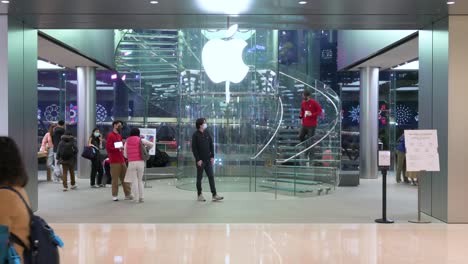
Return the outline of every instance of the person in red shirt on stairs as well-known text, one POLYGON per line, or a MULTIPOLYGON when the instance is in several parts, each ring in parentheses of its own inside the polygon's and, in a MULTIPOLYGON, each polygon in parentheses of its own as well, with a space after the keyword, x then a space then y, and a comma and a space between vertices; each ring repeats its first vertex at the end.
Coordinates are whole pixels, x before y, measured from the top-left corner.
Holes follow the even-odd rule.
MULTIPOLYGON (((318 102, 310 97, 310 92, 304 89, 303 95, 303 99, 301 106, 300 115, 300 119, 302 119, 302 127, 299 134, 299 138, 301 142, 311 138, 315 135, 315 132, 317 124, 317 120, 318 116, 322 114, 322 109, 318 102)), ((308 153, 309 158, 311 158, 311 150, 308 153)))
POLYGON ((131 191, 130 184, 125 182, 124 181, 127 169, 123 152, 124 148, 122 136, 120 134, 123 125, 121 121, 114 121, 112 125, 113 127, 113 131, 109 133, 106 144, 106 149, 108 153, 109 160, 110 166, 110 171, 112 179, 112 191, 113 201, 118 201, 118 191, 119 179, 122 184, 125 196, 125 200, 134 200, 131 191))

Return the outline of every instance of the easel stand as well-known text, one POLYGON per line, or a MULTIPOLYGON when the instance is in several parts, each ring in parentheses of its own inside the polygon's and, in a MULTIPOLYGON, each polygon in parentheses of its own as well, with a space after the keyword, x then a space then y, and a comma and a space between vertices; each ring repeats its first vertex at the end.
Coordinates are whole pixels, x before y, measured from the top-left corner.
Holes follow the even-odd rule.
POLYGON ((419 175, 418 182, 418 216, 417 220, 412 220, 408 221, 411 223, 422 224, 428 224, 432 222, 425 220, 421 220, 421 186, 420 182, 421 184, 420 178, 421 180, 421 175, 419 175))
POLYGON ((391 224, 395 222, 392 220, 387 219, 387 195, 386 191, 387 187, 387 172, 388 168, 386 167, 382 167, 381 170, 383 178, 382 181, 382 218, 380 219, 376 219, 375 221, 376 223, 385 224, 391 224))

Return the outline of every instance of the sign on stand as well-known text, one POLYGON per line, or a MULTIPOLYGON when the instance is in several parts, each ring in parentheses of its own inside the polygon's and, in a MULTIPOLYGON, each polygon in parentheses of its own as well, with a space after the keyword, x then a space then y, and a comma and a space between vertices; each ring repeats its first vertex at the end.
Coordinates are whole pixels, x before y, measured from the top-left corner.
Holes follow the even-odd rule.
POLYGON ((407 171, 440 171, 438 148, 437 131, 435 130, 405 130, 406 159, 407 171))
POLYGON ((149 152, 150 155, 155 155, 156 151, 156 129, 148 128, 140 128, 140 136, 141 136, 145 139, 153 143, 154 144, 153 148, 150 149, 149 152))
POLYGON ((391 163, 391 152, 389 151, 379 151, 378 163, 379 167, 390 167, 391 163))
MULTIPOLYGON (((437 130, 405 130, 404 133, 405 137, 406 157, 406 163, 407 171, 411 172, 428 171, 440 171, 439 155, 438 150, 438 145, 437 130)), ((410 222, 415 223, 430 223, 430 221, 421 221, 421 188, 419 183, 418 185, 418 219, 410 222)))

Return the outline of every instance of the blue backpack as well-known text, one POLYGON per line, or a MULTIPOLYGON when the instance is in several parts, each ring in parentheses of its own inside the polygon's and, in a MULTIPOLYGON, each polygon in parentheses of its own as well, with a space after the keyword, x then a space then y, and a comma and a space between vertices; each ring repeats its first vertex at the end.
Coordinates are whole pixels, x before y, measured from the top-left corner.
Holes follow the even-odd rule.
MULTIPOLYGON (((30 247, 27 247, 24 242, 19 239, 16 235, 10 232, 9 235, 9 241, 10 245, 8 253, 9 256, 7 264, 12 264, 21 263, 14 249, 11 245, 16 244, 24 248, 24 256, 23 254, 24 264, 59 264, 60 262, 58 247, 63 247, 64 245, 63 241, 56 235, 51 227, 41 218, 35 215, 21 194, 11 187, 0 187, 0 189, 9 190, 16 193, 20 197, 27 209, 30 216, 30 235, 29 237, 30 247)), ((2 251, 1 247, 0 251, 2 251)))

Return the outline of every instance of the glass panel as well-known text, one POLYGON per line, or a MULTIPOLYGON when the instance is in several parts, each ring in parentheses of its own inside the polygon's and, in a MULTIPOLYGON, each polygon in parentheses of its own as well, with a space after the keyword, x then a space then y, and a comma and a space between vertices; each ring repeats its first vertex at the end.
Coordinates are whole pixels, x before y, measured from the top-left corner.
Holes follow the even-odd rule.
MULTIPOLYGON (((202 117, 206 118, 209 125, 208 130, 214 139, 216 160, 214 170, 217 182, 217 188, 221 191, 247 191, 256 189, 255 180, 255 175, 267 175, 268 166, 262 166, 267 163, 268 155, 259 159, 250 159, 260 152, 271 152, 267 145, 278 125, 279 108, 277 93, 274 86, 277 81, 276 65, 277 57, 277 32, 268 30, 261 30, 241 29, 234 35, 234 39, 244 39, 248 45, 244 48, 243 60, 249 68, 247 75, 240 83, 229 83, 230 97, 229 103, 226 94, 226 82, 214 83, 207 74, 201 64, 203 46, 209 41, 225 34, 226 30, 210 30, 188 29, 179 31, 180 73, 180 99, 179 133, 178 187, 184 189, 195 190, 196 171, 190 143, 192 135, 195 130, 195 119, 202 117)), ((208 186, 204 186, 204 190, 209 190, 208 186)), ((226 68, 227 72, 235 70, 226 68)))

